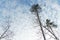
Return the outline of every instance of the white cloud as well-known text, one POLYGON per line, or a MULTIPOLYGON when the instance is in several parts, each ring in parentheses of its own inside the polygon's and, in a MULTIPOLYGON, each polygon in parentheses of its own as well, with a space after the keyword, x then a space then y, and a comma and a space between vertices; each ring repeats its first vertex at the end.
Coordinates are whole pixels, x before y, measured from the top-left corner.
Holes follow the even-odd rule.
MULTIPOLYGON (((35 40, 39 39, 40 36, 38 35, 42 35, 40 34, 37 35, 36 31, 37 32, 39 28, 39 27, 36 28, 32 27, 36 25, 32 23, 35 21, 34 18, 33 14, 29 12, 29 8, 31 7, 25 5, 21 5, 21 4, 17 6, 16 5, 17 5, 15 0, 14 2, 13 0, 12 4, 11 2, 6 2, 6 8, 9 8, 7 9, 4 8, 2 11, 3 13, 1 14, 5 17, 7 15, 11 15, 13 23, 12 21, 12 27, 10 29, 14 31, 15 34, 14 39, 15 40, 35 40), (15 9, 14 10, 15 5, 16 7, 15 9), (11 10, 10 8, 11 6, 11 10), (8 5, 8 3, 9 3, 9 4, 8 5)), ((48 0, 47 2, 47 0, 40 3, 40 0, 38 0, 39 5, 40 4, 44 2, 46 3, 46 6, 42 5, 44 4, 41 5, 43 10, 42 13, 40 13, 42 17, 41 18, 44 22, 45 20, 45 19, 49 18, 49 19, 54 20, 54 18, 56 22, 55 16, 57 16, 58 24, 60 25, 60 21, 59 23, 60 19, 60 16, 59 18, 60 14, 59 15, 60 11, 60 6, 56 3, 52 3, 52 1, 50 0, 51 1, 48 0), (55 14, 56 13, 58 14, 55 14), (51 19, 51 18, 52 18, 53 19, 51 19)), ((31 0, 33 3, 31 4, 35 3, 31 0)), ((59 26, 59 31, 60 29, 60 28, 59 26)))

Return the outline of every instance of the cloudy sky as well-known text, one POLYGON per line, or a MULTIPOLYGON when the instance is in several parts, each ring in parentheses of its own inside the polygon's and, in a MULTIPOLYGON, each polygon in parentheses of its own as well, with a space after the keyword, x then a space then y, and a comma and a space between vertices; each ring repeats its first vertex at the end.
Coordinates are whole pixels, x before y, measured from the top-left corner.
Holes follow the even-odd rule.
MULTIPOLYGON (((34 18, 35 18, 34 13, 33 15, 30 11, 30 9, 33 4, 37 4, 37 3, 42 7, 42 11, 43 12, 39 13, 41 17, 42 22, 44 23, 45 22, 45 18, 46 20, 47 18, 55 22, 58 26, 57 28, 54 28, 56 35, 58 33, 57 37, 58 36, 60 39, 60 34, 59 36, 60 32, 59 29, 60 31, 60 26, 59 28, 60 24, 60 0, 0 0, 0 31, 1 29, 0 33, 1 32, 3 31, 1 27, 3 27, 1 25, 5 25, 4 22, 5 20, 6 22, 6 16, 10 16, 11 18, 10 17, 11 21, 12 21, 10 30, 13 31, 14 35, 12 39, 10 40, 41 40, 39 39, 43 40, 42 35, 41 33, 37 34, 39 31, 39 26, 37 27, 33 27, 38 25, 34 23, 36 22, 33 21, 35 21, 34 18), (41 37, 41 38, 40 39, 40 37, 41 37)), ((4 40, 6 39, 1 39, 4 40)), ((51 38, 50 40, 52 40, 51 38)))

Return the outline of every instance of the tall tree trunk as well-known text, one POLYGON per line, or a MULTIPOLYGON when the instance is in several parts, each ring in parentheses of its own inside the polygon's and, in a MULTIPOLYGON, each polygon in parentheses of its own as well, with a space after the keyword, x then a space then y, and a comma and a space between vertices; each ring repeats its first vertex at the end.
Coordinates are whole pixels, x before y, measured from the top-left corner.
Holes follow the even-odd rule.
POLYGON ((46 39, 42 26, 41 20, 40 20, 38 12, 36 12, 37 20, 38 18, 39 25, 41 29, 44 40, 46 40, 46 39))

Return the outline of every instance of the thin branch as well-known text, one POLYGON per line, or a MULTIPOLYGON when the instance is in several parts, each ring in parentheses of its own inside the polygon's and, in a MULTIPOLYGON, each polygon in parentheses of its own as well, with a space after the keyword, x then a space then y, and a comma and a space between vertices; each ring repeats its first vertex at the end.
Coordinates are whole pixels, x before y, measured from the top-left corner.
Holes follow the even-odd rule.
POLYGON ((10 27, 10 22, 9 17, 7 22, 6 20, 7 24, 7 29, 4 31, 0 37, 0 39, 5 38, 3 36, 6 34, 10 27))
POLYGON ((0 39, 4 38, 4 36, 3 38, 4 34, 6 34, 7 30, 8 32, 9 26, 0 37, 0 39))

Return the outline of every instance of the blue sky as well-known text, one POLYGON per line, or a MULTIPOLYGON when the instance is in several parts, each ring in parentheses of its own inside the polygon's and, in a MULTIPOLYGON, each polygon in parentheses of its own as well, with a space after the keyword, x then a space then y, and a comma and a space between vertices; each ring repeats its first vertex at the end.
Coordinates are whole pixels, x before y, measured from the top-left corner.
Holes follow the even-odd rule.
MULTIPOLYGON (((58 25, 58 28, 56 28, 56 31, 58 31, 58 32, 56 32, 56 34, 58 33, 58 34, 60 34, 59 32, 60 32, 60 31, 57 30, 60 30, 60 27, 59 27, 60 26, 60 2, 59 2, 60 0, 0 0, 0 19, 2 23, 0 23, 0 26, 3 25, 2 23, 4 23, 4 20, 7 20, 5 19, 6 18, 6 16, 11 16, 11 19, 13 22, 12 22, 10 30, 12 30, 15 34, 12 40, 37 40, 38 39, 39 40, 40 37, 39 35, 43 36, 41 34, 37 34, 39 32, 39 27, 37 27, 35 28, 34 26, 37 26, 37 24, 34 23, 34 21, 36 21, 34 18, 36 17, 30 11, 29 9, 30 9, 31 5, 38 3, 42 7, 42 12, 38 14, 40 14, 42 22, 45 22, 45 19, 49 18, 50 19, 53 21, 58 25), (48 13, 50 13, 48 14, 48 13)), ((59 35, 57 35, 60 38, 60 36, 59 35)), ((2 39, 2 40, 5 40, 5 39, 2 39)), ((0 29, 0 30, 2 30, 2 29, 0 29)), ((54 28, 53 29, 55 30, 54 28)), ((0 27, 1 28, 1 27, 0 27)), ((1 32, 1 31, 0 31, 1 32)), ((51 39, 52 40, 52 39, 51 39)))

